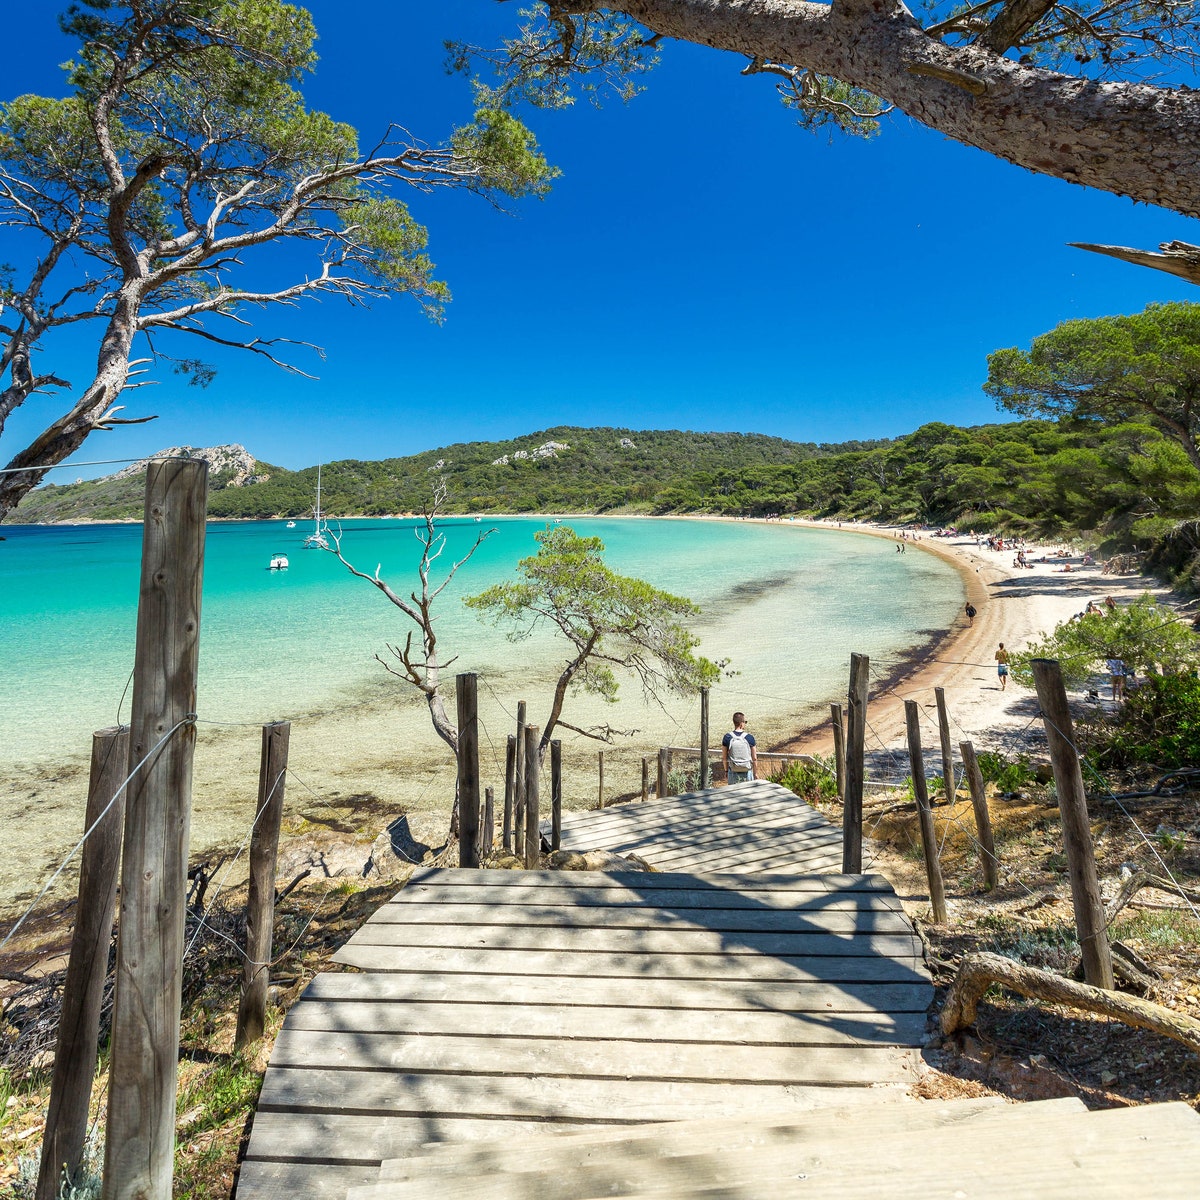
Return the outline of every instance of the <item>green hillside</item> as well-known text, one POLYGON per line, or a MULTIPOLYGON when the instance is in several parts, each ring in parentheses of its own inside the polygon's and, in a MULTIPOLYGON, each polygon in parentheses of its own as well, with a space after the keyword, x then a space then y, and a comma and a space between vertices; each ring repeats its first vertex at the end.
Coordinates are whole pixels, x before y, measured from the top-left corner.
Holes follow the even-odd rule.
MULTIPOLYGON (((823 446, 752 433, 702 433, 595 428, 556 427, 508 441, 460 443, 401 458, 370 461, 346 460, 325 464, 322 469, 323 507, 331 516, 376 515, 419 510, 429 497, 431 481, 438 475, 447 479, 450 510, 497 512, 651 510, 661 506, 659 495, 693 472, 742 471, 763 465, 788 466, 821 456, 884 445, 882 441, 823 446), (553 455, 534 456, 547 443, 558 443, 553 455)), ((79 520, 117 520, 141 515, 140 476, 39 488, 24 500, 10 519, 25 523, 79 520)), ((295 472, 259 464, 269 480, 234 487, 217 475, 211 480, 209 510, 211 517, 248 518, 301 517, 312 509, 316 486, 316 466, 295 472)))

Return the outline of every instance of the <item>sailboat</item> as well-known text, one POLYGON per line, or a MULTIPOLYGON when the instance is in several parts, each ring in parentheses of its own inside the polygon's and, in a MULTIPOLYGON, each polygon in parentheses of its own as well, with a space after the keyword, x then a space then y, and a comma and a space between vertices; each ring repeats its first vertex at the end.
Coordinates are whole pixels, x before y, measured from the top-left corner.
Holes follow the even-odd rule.
POLYGON ((321 506, 321 464, 318 464, 318 474, 315 505, 313 510, 314 516, 314 531, 306 537, 303 543, 303 548, 313 548, 328 549, 327 528, 322 515, 321 506))

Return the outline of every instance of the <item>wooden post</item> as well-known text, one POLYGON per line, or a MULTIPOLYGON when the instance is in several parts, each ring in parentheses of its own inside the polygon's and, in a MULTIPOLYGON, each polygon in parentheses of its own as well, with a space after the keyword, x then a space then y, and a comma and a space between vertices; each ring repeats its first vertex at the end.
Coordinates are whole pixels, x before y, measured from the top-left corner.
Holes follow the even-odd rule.
POLYGON ((839 704, 831 704, 831 720, 833 733, 836 782, 839 801, 844 804, 846 792, 846 751, 844 717, 844 708, 839 704))
POLYGON ((533 725, 527 725, 525 730, 524 781, 525 807, 525 821, 524 862, 526 869, 537 869, 540 858, 539 774, 539 748, 540 736, 538 728, 533 725))
POLYGON ((648 756, 643 756, 641 760, 641 798, 643 803, 647 802, 649 798, 649 766, 650 760, 648 756))
POLYGON ((494 787, 488 786, 485 790, 484 818, 481 833, 481 844, 483 853, 489 853, 494 848, 495 834, 494 787))
POLYGON ((843 873, 857 874, 862 872, 862 812, 865 769, 865 729, 869 680, 869 656, 852 653, 848 699, 845 791, 843 813, 843 873))
POLYGON ((525 774, 526 766, 525 743, 527 706, 525 701, 519 701, 517 708, 517 730, 516 734, 517 748, 515 764, 516 768, 514 788, 514 852, 520 857, 524 852, 526 802, 525 787, 525 774))
POLYGON ((598 751, 598 809, 604 809, 604 750, 598 751))
POLYGON ((970 741, 960 742, 960 751, 971 795, 981 853, 986 889, 991 890, 998 885, 998 860, 996 856, 984 781, 973 745, 970 741))
POLYGON ((247 934, 242 987, 236 1022, 235 1050, 261 1039, 265 1030, 267 997, 272 954, 277 854, 283 809, 290 737, 290 722, 283 721, 265 725, 262 729, 259 786, 255 821, 251 836, 247 909, 247 934))
POLYGON ((510 734, 507 738, 505 773, 505 786, 502 833, 502 848, 507 853, 513 853, 514 810, 516 757, 517 740, 515 736, 510 734))
POLYGON ((195 726, 194 719, 204 550, 207 462, 169 458, 148 465, 130 736, 130 768, 142 764, 128 785, 122 873, 103 1191, 104 1200, 170 1200, 172 1192, 177 1073, 186 898, 187 854, 195 726))
POLYGON ((1065 688, 1058 661, 1033 658, 1031 665, 1048 741, 1059 806, 1078 935, 1086 982, 1094 986, 1111 990, 1115 985, 1104 910, 1098 882, 1083 780, 1065 688))
POLYGON ((551 847, 554 851, 561 849, 562 801, 562 740, 555 739, 550 742, 551 762, 551 788, 552 826, 551 847))
POLYGON ((458 726, 458 758, 457 791, 459 806, 459 865, 463 868, 478 868, 480 860, 480 779, 479 764, 477 675, 473 673, 461 673, 456 676, 456 691, 458 726))
POLYGON ((665 797, 667 790, 667 782, 669 755, 667 748, 660 748, 658 754, 656 796, 659 800, 665 797))
POLYGON ((952 745, 948 714, 946 706, 944 688, 938 687, 934 689, 938 720, 942 763, 943 790, 946 801, 952 804, 956 798, 956 792, 952 745))
POLYGON ((920 719, 919 706, 915 701, 907 700, 905 704, 906 721, 913 790, 915 795, 934 920, 938 924, 945 924, 948 919, 934 823, 926 782, 920 734, 920 719))
POLYGON ((710 778, 709 745, 710 730, 709 717, 709 708, 710 690, 707 686, 700 689, 700 744, 698 789, 702 790, 708 787, 710 778))
POLYGON ((82 849, 76 915, 62 1001, 49 1102, 35 1200, 57 1200, 64 1171, 73 1183, 81 1162, 85 1143, 92 1083, 96 1072, 100 1013, 112 934, 125 806, 124 780, 128 767, 129 728, 113 726, 93 733, 90 775, 84 827, 89 833, 82 849))

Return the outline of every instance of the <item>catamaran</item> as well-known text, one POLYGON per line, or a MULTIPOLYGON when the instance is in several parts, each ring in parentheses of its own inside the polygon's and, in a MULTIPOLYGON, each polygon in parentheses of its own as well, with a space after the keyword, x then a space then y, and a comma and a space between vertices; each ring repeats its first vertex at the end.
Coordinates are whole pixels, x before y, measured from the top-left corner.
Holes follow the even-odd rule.
POLYGON ((313 509, 314 517, 314 531, 306 537, 303 543, 303 548, 313 548, 328 549, 327 526, 323 518, 321 507, 321 464, 318 464, 318 474, 315 505, 313 509))

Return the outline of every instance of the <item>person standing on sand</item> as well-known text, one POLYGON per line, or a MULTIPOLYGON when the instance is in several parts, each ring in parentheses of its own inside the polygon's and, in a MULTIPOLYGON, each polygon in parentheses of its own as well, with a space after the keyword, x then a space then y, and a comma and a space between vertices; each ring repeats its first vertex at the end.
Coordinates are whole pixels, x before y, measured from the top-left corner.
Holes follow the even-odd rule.
POLYGON ((1003 642, 1000 642, 994 656, 997 666, 997 671, 1000 682, 1000 687, 1003 692, 1006 688, 1007 680, 1009 672, 1009 653, 1006 649, 1003 642))
POLYGON ((732 719, 733 730, 725 734, 722 740, 723 756, 723 765, 727 775, 727 783, 732 784, 755 779, 757 765, 756 742, 754 736, 745 731, 746 718, 743 712, 734 712, 732 719))
POLYGON ((969 625, 973 625, 974 616, 976 615, 977 611, 973 604, 969 600, 965 606, 964 610, 969 622, 969 625))

